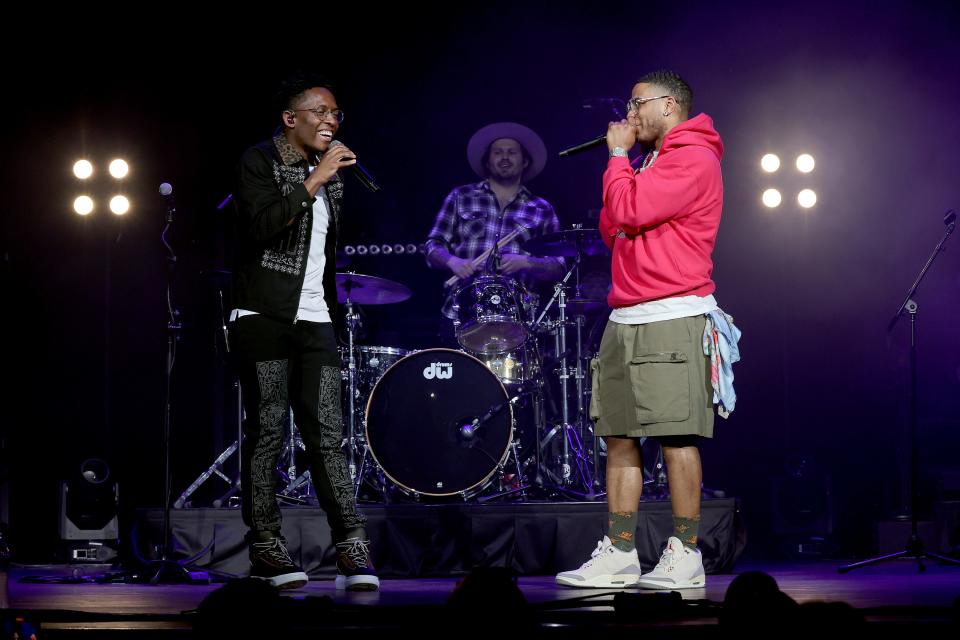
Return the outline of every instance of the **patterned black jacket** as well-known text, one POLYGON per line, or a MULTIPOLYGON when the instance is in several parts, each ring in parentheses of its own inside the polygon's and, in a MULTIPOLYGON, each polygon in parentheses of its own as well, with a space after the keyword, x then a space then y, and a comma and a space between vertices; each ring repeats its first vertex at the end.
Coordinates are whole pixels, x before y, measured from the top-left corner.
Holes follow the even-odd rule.
MULTIPOLYGON (((296 316, 310 248, 313 204, 315 199, 302 184, 309 174, 307 161, 281 134, 247 150, 241 157, 237 190, 237 237, 234 289, 235 306, 293 323, 296 316)), ((326 263, 322 279, 325 300, 335 323, 337 316, 336 274, 336 245, 340 222, 343 183, 336 177, 325 185, 330 209, 330 223, 324 248, 326 263)))

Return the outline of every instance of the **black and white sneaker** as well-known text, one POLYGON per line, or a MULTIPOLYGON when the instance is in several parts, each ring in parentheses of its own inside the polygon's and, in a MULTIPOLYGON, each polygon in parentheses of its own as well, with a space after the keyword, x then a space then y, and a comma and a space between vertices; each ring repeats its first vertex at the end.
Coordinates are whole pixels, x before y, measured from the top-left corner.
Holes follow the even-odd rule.
POLYGON ((335 582, 336 589, 355 591, 374 591, 379 589, 379 579, 370 558, 370 541, 355 537, 336 544, 337 554, 337 574, 335 582))
POLYGON ((251 542, 249 550, 249 554, 251 565, 250 577, 265 580, 278 589, 294 589, 302 587, 307 584, 308 578, 305 572, 293 562, 284 544, 285 540, 278 537, 259 542, 251 542))

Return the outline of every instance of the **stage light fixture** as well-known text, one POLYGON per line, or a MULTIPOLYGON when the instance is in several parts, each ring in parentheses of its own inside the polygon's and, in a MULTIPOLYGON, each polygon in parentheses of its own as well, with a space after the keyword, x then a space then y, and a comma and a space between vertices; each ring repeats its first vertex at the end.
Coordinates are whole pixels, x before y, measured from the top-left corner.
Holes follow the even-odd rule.
POLYGON ((93 165, 88 160, 82 159, 75 162, 73 166, 73 172, 76 178, 83 180, 90 178, 93 173, 93 165))
POLYGON ((797 199, 801 207, 810 208, 816 204, 817 200, 816 193, 810 189, 804 189, 799 192, 797 199))
POLYGON ((761 158, 761 168, 768 173, 772 173, 778 170, 780 166, 780 160, 778 156, 769 152, 761 158))
POLYGON ((118 522, 118 487, 111 477, 110 468, 104 460, 92 458, 82 462, 78 473, 61 484, 59 533, 69 561, 105 562, 117 556, 118 522))
POLYGON ((73 206, 74 210, 78 215, 85 216, 91 213, 94 208, 94 203, 93 199, 85 195, 81 195, 74 200, 73 206))
POLYGON ((812 172, 815 166, 815 162, 813 156, 805 153, 798 156, 796 160, 796 166, 799 171, 803 173, 808 173, 812 172))
POLYGON ((110 175, 117 179, 123 179, 129 174, 129 165, 125 160, 118 158, 111 161, 109 165, 109 169, 110 175))
POLYGON ((130 208, 130 202, 124 195, 117 195, 110 199, 109 205, 111 212, 118 216, 126 214, 130 208))
POLYGON ((771 188, 763 192, 762 197, 763 204, 769 208, 774 208, 780 205, 782 200, 781 193, 776 189, 771 188))

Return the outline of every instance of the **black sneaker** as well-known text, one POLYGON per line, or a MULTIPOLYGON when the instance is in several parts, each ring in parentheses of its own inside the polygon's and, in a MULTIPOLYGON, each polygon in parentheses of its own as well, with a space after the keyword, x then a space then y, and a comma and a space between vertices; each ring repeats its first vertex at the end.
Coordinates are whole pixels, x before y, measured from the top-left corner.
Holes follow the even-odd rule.
POLYGON ((264 541, 251 543, 249 550, 251 565, 250 577, 265 580, 278 589, 294 589, 302 587, 307 584, 308 578, 305 572, 293 562, 284 544, 285 540, 281 538, 274 538, 264 541))
POLYGON ((374 591, 379 589, 379 579, 370 558, 369 541, 358 538, 349 538, 344 542, 336 544, 337 554, 337 576, 335 582, 336 589, 344 589, 352 591, 374 591))

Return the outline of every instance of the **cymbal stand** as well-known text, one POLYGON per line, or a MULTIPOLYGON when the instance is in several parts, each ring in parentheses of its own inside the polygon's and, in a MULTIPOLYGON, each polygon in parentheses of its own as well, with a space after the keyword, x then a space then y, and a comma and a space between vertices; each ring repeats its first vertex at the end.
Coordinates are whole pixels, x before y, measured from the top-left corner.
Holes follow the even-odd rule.
POLYGON ((310 470, 306 470, 302 474, 298 475, 296 459, 297 449, 305 450, 305 446, 294 421, 292 408, 288 412, 289 434, 285 444, 286 454, 286 468, 284 472, 287 482, 286 486, 276 496, 282 500, 299 504, 316 504, 317 500, 312 487, 310 470))
POLYGON ((559 361, 558 373, 560 381, 561 423, 550 430, 539 445, 542 449, 547 447, 550 442, 558 433, 562 433, 561 448, 561 467, 559 475, 546 468, 545 472, 567 492, 573 483, 573 468, 571 456, 575 461, 582 485, 588 492, 592 492, 593 481, 584 453, 581 434, 570 421, 569 392, 568 386, 571 370, 567 362, 566 317, 566 285, 569 280, 578 270, 582 258, 578 251, 573 265, 561 281, 555 284, 555 293, 533 325, 533 332, 538 327, 555 300, 558 302, 559 316, 557 322, 557 332, 555 338, 555 346, 559 361))
POLYGON ((356 416, 357 366, 354 341, 356 331, 360 323, 359 315, 355 311, 349 293, 351 284, 347 283, 347 296, 345 301, 346 313, 346 321, 348 340, 348 375, 347 380, 348 388, 346 449, 347 447, 347 466, 356 491, 360 485, 356 461, 356 416))

